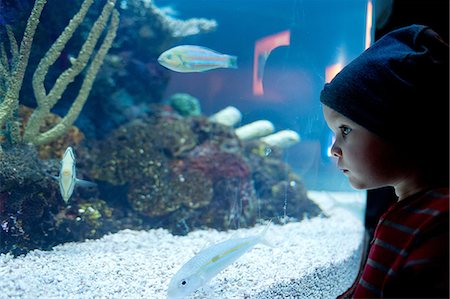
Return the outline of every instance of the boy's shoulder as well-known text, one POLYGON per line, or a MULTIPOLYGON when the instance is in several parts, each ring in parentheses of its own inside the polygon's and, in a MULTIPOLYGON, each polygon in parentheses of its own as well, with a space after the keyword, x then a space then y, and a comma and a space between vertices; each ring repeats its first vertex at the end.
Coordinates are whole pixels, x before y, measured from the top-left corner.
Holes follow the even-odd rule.
POLYGON ((441 226, 442 223, 449 223, 449 196, 450 192, 449 188, 435 188, 410 197, 398 202, 381 218, 389 223, 393 222, 409 228, 415 231, 416 234, 420 234, 420 231, 428 231, 429 227, 441 226))
POLYGON ((431 209, 435 211, 435 213, 448 213, 449 209, 449 200, 450 188, 436 188, 428 191, 420 198, 416 202, 417 207, 421 207, 431 209))
POLYGON ((441 265, 448 265, 449 260, 449 188, 439 188, 420 193, 413 196, 395 211, 397 220, 401 225, 386 224, 385 233, 381 238, 389 238, 391 247, 401 249, 395 263, 390 264, 391 270, 398 274, 387 277, 384 292, 385 297, 443 297, 448 298, 448 268, 441 265))
POLYGON ((442 188, 438 188, 432 189, 425 193, 426 196, 429 196, 433 198, 440 199, 449 199, 450 189, 449 187, 440 187, 442 188))
POLYGON ((450 189, 447 187, 443 187, 441 188, 434 188, 420 194, 415 195, 408 199, 405 199, 405 201, 402 205, 401 209, 405 211, 414 212, 419 212, 431 214, 437 214, 441 212, 449 212, 449 201, 450 189))

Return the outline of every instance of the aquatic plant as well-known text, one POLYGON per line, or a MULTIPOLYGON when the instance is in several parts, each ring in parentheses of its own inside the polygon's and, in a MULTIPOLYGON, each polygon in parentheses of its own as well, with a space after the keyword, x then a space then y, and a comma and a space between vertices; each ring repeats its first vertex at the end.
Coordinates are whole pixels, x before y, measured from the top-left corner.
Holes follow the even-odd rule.
POLYGON ((107 0, 100 15, 93 25, 76 58, 71 60, 71 64, 56 80, 52 88, 47 93, 44 82, 49 69, 60 56, 62 51, 86 16, 93 0, 84 0, 81 7, 38 64, 33 76, 32 84, 37 106, 26 124, 23 135, 20 134, 20 123, 17 117, 19 105, 19 94, 22 87, 25 72, 28 62, 34 37, 42 10, 47 2, 46 0, 36 0, 28 20, 21 43, 19 47, 10 26, 5 26, 9 41, 9 58, 6 52, 4 43, 0 44, 0 129, 5 127, 7 135, 14 144, 21 141, 38 145, 46 144, 65 134, 78 117, 86 101, 98 72, 109 49, 116 35, 119 21, 119 12, 114 8, 116 0, 107 0), (39 131, 51 110, 61 98, 67 87, 87 66, 86 72, 78 94, 67 113, 58 124, 44 132, 39 131), (101 34, 106 27, 106 34, 96 53, 94 51, 101 34))
POLYGON ((201 115, 201 108, 199 100, 189 94, 185 93, 176 93, 170 97, 169 102, 172 108, 177 111, 180 115, 185 116, 196 116, 201 115))

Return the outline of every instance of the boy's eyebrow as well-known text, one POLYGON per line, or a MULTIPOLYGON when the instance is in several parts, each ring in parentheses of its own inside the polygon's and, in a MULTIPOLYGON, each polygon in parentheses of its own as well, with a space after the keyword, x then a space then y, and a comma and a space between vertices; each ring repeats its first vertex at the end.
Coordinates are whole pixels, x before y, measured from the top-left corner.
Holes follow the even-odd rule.
POLYGON ((361 126, 360 125, 344 116, 340 115, 336 118, 336 122, 342 123, 341 124, 340 126, 344 125, 348 127, 353 129, 359 127, 357 126, 361 126))

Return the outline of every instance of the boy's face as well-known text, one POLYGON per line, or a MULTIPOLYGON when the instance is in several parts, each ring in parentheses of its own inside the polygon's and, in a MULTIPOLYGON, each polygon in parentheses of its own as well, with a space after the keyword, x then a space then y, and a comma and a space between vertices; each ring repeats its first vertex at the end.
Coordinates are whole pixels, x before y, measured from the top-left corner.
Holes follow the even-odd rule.
POLYGON ((323 113, 326 121, 331 130, 335 133, 335 140, 331 149, 331 154, 338 158, 337 165, 349 179, 352 186, 357 189, 372 189, 387 186, 394 186, 401 182, 405 175, 404 168, 401 164, 401 156, 393 146, 366 129, 325 105, 323 105, 323 113))

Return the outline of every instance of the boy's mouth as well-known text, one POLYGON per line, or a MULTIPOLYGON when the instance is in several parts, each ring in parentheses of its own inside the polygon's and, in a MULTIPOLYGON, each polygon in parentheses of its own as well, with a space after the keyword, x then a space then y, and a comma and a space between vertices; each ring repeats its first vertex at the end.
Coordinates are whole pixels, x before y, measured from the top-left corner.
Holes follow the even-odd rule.
POLYGON ((348 173, 349 170, 344 168, 339 165, 339 161, 337 165, 337 166, 339 169, 340 170, 344 173, 348 173))

